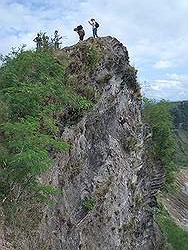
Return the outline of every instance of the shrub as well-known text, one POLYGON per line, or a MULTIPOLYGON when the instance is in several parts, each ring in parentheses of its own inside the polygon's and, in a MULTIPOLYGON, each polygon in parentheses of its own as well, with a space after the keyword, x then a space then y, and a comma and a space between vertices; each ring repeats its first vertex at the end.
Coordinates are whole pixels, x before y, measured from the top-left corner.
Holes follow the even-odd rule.
POLYGON ((89 211, 93 210, 96 204, 96 200, 95 197, 87 197, 89 198, 85 198, 83 201, 82 207, 87 211, 89 211))
POLYGON ((144 101, 144 105, 143 114, 145 123, 149 124, 152 131, 152 139, 148 147, 149 153, 150 158, 155 162, 161 162, 165 168, 166 178, 166 188, 173 183, 174 178, 173 177, 173 173, 176 169, 175 162, 175 156, 176 146, 175 139, 173 131, 173 126, 172 119, 173 119, 170 113, 171 103, 167 102, 163 100, 159 102, 154 100, 150 100, 145 98, 144 101))
MULTIPOLYGON (((92 102, 84 97, 72 91, 67 85, 69 81, 66 71, 68 63, 65 59, 57 60, 52 52, 48 51, 39 52, 31 51, 24 51, 23 48, 13 52, 2 58, 2 65, 0 69, 0 81, 1 85, 0 96, 0 104, 2 104, 0 110, 0 139, 1 137, 0 147, 1 151, 0 156, 0 197, 2 201, 17 201, 21 199, 24 194, 26 189, 31 193, 37 193, 35 188, 42 173, 49 169, 54 161, 52 152, 60 152, 68 149, 71 146, 59 139, 60 131, 59 114, 66 113, 68 109, 75 110, 80 115, 92 106, 92 102), (18 190, 21 190, 18 196, 18 190)), ((45 189, 41 187, 41 191, 46 195, 45 189)))

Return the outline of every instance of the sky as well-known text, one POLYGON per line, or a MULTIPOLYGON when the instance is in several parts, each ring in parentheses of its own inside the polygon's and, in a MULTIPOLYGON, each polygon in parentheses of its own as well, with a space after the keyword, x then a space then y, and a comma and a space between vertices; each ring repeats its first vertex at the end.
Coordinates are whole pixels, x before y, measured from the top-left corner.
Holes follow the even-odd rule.
POLYGON ((33 40, 37 32, 42 31, 52 36, 56 28, 63 37, 63 47, 77 43, 78 39, 77 34, 72 30, 79 24, 83 25, 86 32, 86 38, 92 35, 91 28, 87 21, 94 17, 100 25, 98 32, 98 36, 113 36, 120 40, 127 48, 129 52, 130 60, 131 65, 138 69, 138 80, 142 87, 143 94, 148 97, 158 99, 164 99, 173 101, 184 100, 188 100, 188 0, 26 0, 0 0, 0 53, 5 54, 9 52, 12 47, 17 47, 22 44, 27 44, 27 48, 34 48, 35 44, 33 40))

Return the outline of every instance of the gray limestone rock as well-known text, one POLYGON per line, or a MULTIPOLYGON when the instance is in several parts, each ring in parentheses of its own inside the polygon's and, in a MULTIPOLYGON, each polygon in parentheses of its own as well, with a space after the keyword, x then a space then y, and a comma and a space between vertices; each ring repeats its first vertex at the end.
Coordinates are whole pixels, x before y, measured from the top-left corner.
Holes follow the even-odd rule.
POLYGON ((99 96, 92 109, 75 123, 70 125, 66 125, 62 133, 62 139, 71 143, 72 147, 69 151, 59 156, 47 178, 52 184, 62 190, 62 194, 58 195, 54 205, 45 209, 42 221, 37 233, 37 238, 31 237, 26 239, 22 249, 35 250, 145 250, 161 249, 156 239, 160 238, 160 232, 154 224, 153 212, 156 204, 154 195, 161 186, 164 174, 161 169, 154 169, 147 164, 145 153, 145 140, 149 137, 141 118, 141 99, 140 88, 136 79, 136 70, 130 65, 127 50, 116 38, 106 37, 95 40, 91 39, 74 46, 65 48, 62 52, 73 62, 70 68, 70 74, 77 74, 78 84, 92 87, 99 96), (102 56, 99 64, 89 72, 80 72, 80 65, 84 64, 84 47, 93 43, 100 48, 102 56))
MULTIPOLYGON (((92 83, 96 91, 101 93, 99 100, 89 113, 84 116, 77 124, 66 128, 62 135, 62 139, 72 142, 72 149, 67 153, 61 155, 58 164, 54 167, 52 179, 54 184, 63 190, 63 195, 58 197, 55 208, 47 210, 48 221, 43 223, 43 232, 41 236, 43 242, 50 241, 45 249, 88 250, 147 250, 158 249, 156 244, 156 231, 153 218, 153 191, 154 182, 152 183, 153 174, 145 162, 144 147, 145 132, 141 117, 141 110, 140 89, 136 79, 136 70, 129 63, 127 50, 116 38, 106 37, 97 41, 104 50, 104 56, 99 66, 94 70, 85 84, 92 83), (104 78, 110 74, 105 83, 104 78)), ((72 57, 79 52, 82 53, 82 46, 66 48, 65 51, 72 57)), ((93 41, 85 41, 88 43, 93 41)))

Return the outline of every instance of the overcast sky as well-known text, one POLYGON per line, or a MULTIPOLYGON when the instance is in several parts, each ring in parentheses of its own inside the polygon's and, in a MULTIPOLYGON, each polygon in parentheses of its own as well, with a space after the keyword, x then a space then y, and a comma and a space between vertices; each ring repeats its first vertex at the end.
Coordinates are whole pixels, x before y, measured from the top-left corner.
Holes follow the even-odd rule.
POLYGON ((100 26, 98 32, 100 36, 105 36, 109 35, 118 38, 128 49, 131 60, 131 64, 137 68, 139 72, 138 79, 143 86, 143 91, 146 96, 158 99, 163 98, 169 100, 188 100, 188 0, 0 0, 0 53, 7 53, 11 47, 17 47, 21 44, 27 44, 28 48, 35 47, 33 39, 38 31, 46 31, 49 36, 53 35, 55 29, 58 29, 60 34, 64 36, 63 46, 71 45, 77 42, 77 35, 73 30, 74 27, 80 24, 84 26, 87 36, 91 36, 91 28, 87 22, 90 18, 94 18, 99 22, 100 26))

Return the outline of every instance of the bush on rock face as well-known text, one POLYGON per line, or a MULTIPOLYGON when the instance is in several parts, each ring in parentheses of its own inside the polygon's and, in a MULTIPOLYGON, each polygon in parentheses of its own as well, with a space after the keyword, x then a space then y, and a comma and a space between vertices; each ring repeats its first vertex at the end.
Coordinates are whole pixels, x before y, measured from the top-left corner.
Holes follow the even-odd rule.
POLYGON ((67 60, 63 59, 59 60, 52 52, 42 52, 26 51, 19 49, 2 58, 3 63, 0 69, 0 82, 1 86, 0 95, 0 135, 1 139, 0 146, 0 199, 4 202, 9 202, 21 200, 25 190, 36 193, 46 196, 47 192, 49 188, 44 189, 44 186, 38 185, 38 181, 41 174, 49 168, 53 162, 54 152, 63 151, 68 149, 70 145, 60 139, 60 117, 69 112, 68 110, 81 115, 92 106, 92 102, 85 97, 74 92, 66 71, 68 64, 67 60))

